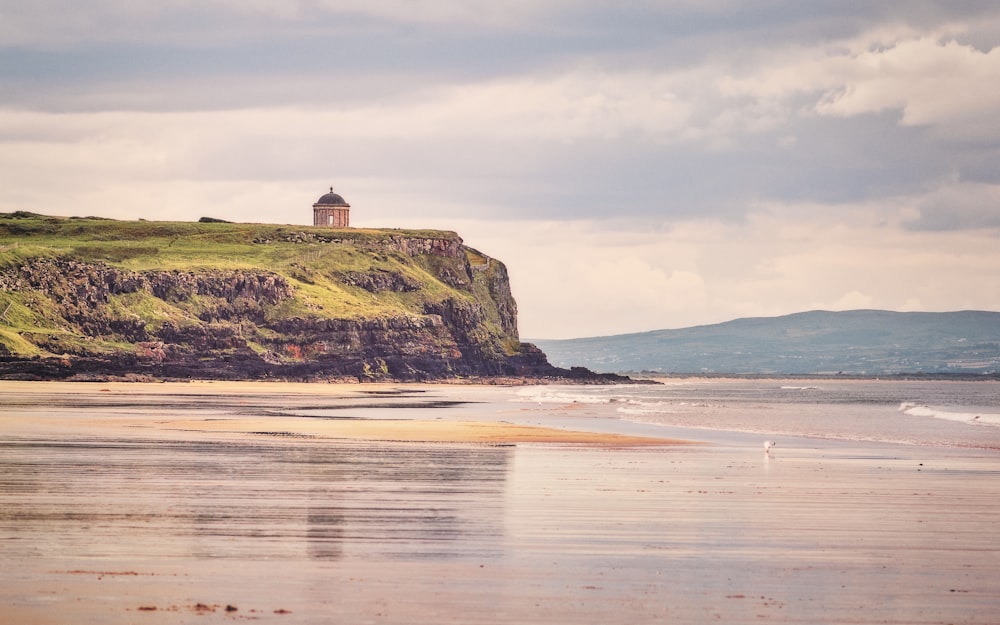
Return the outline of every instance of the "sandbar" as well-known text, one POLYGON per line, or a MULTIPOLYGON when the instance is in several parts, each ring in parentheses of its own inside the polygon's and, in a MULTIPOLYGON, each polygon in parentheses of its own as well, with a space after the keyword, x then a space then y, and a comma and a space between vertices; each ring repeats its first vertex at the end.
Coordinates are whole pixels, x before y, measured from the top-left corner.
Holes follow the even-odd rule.
POLYGON ((502 444, 535 443, 639 446, 646 445, 670 445, 691 444, 691 442, 675 439, 633 436, 610 433, 590 432, 496 422, 404 420, 306 420, 299 418, 274 417, 265 419, 182 420, 157 423, 157 427, 168 430, 302 437, 361 441, 502 444))
MULTIPOLYGON (((165 383, 120 383, 0 382, 0 391, 13 409, 0 414, 6 432, 45 426, 30 411, 18 413, 17 406, 45 406, 63 403, 68 412, 63 419, 48 419, 50 427, 58 427, 70 419, 74 427, 90 427, 98 429, 131 428, 178 433, 331 440, 495 444, 539 443, 626 446, 690 445, 691 441, 655 436, 640 436, 513 423, 480 415, 478 420, 408 418, 406 414, 390 419, 364 417, 373 407, 394 408, 393 398, 405 397, 409 407, 421 401, 435 407, 435 400, 421 396, 429 392, 455 393, 456 385, 381 385, 221 382, 165 383), (78 419, 74 408, 88 403, 101 405, 107 415, 78 419), (317 402, 330 410, 353 410, 349 418, 310 415, 317 402), (186 418, 164 419, 162 413, 172 408, 186 418), (208 411, 211 416, 195 418, 190 417, 208 411)), ((461 408, 446 408, 439 412, 452 412, 461 408)))

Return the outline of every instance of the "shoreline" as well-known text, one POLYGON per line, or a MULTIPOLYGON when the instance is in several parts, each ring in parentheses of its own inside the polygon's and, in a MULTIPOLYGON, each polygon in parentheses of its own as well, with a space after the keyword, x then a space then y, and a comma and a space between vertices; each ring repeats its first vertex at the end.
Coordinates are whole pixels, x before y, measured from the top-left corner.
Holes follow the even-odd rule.
MULTIPOLYGON (((778 437, 777 450, 764 455, 759 437, 725 429, 694 444, 677 444, 614 417, 617 402, 574 401, 578 389, 553 389, 566 401, 543 402, 515 387, 408 384, 331 385, 210 381, 178 384, 0 382, 0 475, 0 538, 8 565, 0 577, 0 622, 58 625, 66 621, 120 625, 200 622, 211 616, 274 623, 375 622, 404 625, 597 622, 608 623, 782 622, 874 625, 887 622, 992 623, 1000 602, 995 566, 1000 549, 984 539, 1000 520, 994 485, 998 464, 997 454, 956 448, 778 437)), ((672 428, 663 435, 686 439, 696 431, 672 428)))
POLYGON ((931 372, 927 373, 913 372, 904 372, 888 374, 821 373, 682 373, 632 372, 623 372, 619 375, 630 376, 642 376, 632 378, 658 381, 697 380, 701 379, 715 381, 735 380, 750 381, 785 380, 848 381, 925 381, 946 382, 950 381, 963 382, 973 381, 992 382, 1000 381, 1000 373, 988 374, 931 372))
MULTIPOLYGON (((75 382, 20 382, 0 381, 0 393, 12 409, 0 415, 0 423, 7 434, 32 428, 29 417, 12 414, 19 407, 29 408, 41 404, 52 405, 54 398, 61 398, 68 406, 95 401, 113 411, 116 405, 143 405, 170 407, 171 400, 205 402, 204 408, 221 411, 205 418, 150 418, 133 413, 79 421, 68 418, 73 427, 109 431, 119 428, 130 428, 167 435, 191 435, 334 441, 417 443, 458 443, 500 445, 524 443, 570 444, 606 446, 663 446, 697 444, 693 441, 664 437, 645 436, 521 424, 492 418, 477 420, 436 418, 389 419, 301 414, 312 409, 308 404, 325 399, 328 410, 354 409, 361 412, 399 407, 393 400, 418 396, 435 389, 454 390, 454 385, 401 384, 390 387, 380 384, 313 384, 309 383, 192 381, 187 383, 112 382, 83 386, 75 382), (245 400, 271 398, 280 396, 282 403, 250 405, 245 400), (368 403, 359 406, 358 399, 368 403)), ((475 402, 458 401, 443 408, 434 399, 418 397, 409 407, 422 407, 422 398, 427 407, 451 412, 458 406, 475 402)), ((57 427, 65 421, 59 419, 48 425, 57 427)), ((484 385, 468 385, 472 389, 484 385)))
POLYGON ((99 384, 195 384, 208 383, 231 384, 301 384, 313 386, 333 385, 350 387, 370 385, 382 386, 389 385, 497 386, 502 387, 561 385, 581 386, 602 385, 654 385, 686 380, 728 381, 749 381, 785 380, 794 381, 871 381, 1000 382, 1000 372, 980 374, 961 372, 903 372, 884 374, 840 373, 772 373, 686 372, 625 371, 612 373, 591 371, 586 375, 561 377, 557 376, 483 376, 430 378, 421 380, 382 378, 364 380, 349 376, 344 377, 296 379, 290 378, 190 378, 158 377, 146 374, 106 375, 84 374, 67 377, 23 377, 18 375, 0 376, 0 383, 64 383, 76 385, 99 384))

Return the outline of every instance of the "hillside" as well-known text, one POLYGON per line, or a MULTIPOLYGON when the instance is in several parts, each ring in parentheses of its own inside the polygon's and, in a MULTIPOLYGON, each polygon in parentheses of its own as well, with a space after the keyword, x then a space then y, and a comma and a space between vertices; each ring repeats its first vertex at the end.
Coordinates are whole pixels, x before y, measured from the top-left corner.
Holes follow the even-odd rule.
POLYGON ((813 311, 772 318, 748 318, 712 325, 606 337, 535 341, 556 365, 570 362, 600 371, 652 371, 665 373, 830 374, 882 375, 904 373, 995 373, 1000 370, 1000 312, 902 313, 872 310, 838 312, 813 311))
POLYGON ((464 245, 461 238, 453 232, 349 229, 251 224, 121 221, 93 218, 56 218, 26 213, 0 214, 0 378, 40 379, 145 378, 425 380, 449 377, 587 375, 553 368, 538 349, 517 339, 516 310, 504 264, 464 245))

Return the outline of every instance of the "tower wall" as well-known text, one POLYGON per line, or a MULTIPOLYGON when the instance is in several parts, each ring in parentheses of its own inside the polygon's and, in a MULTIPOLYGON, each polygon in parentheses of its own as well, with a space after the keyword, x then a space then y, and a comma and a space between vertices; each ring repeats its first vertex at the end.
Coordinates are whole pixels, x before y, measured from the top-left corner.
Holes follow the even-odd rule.
POLYGON ((349 207, 322 207, 314 204, 314 226, 324 226, 341 228, 345 228, 349 227, 349 207))

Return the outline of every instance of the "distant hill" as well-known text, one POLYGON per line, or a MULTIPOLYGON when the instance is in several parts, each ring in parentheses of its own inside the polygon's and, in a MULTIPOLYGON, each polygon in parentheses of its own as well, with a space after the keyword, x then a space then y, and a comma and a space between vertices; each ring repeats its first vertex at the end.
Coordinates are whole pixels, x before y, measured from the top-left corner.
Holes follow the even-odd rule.
POLYGON ((802 374, 856 374, 879 375, 903 373, 995 373, 1000 370, 1000 312, 969 311, 934 313, 857 310, 840 312, 812 311, 771 318, 745 318, 713 325, 603 337, 534 341, 556 366, 578 365, 605 372, 650 371, 665 373, 802 374))

